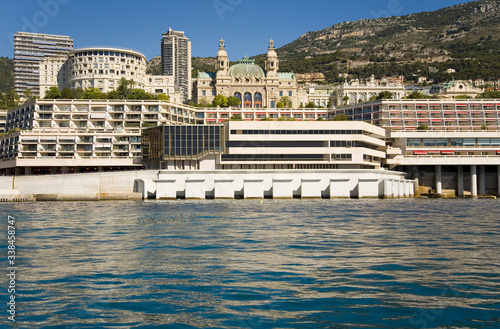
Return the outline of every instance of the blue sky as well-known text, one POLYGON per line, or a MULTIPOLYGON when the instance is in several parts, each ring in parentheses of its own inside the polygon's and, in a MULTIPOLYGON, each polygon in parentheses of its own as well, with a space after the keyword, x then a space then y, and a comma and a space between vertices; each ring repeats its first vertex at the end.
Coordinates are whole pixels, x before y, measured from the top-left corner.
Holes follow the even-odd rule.
POLYGON ((305 32, 319 30, 341 22, 385 16, 398 16, 417 12, 434 10, 469 1, 465 0, 328 0, 185 0, 181 1, 159 0, 128 1, 123 0, 0 0, 1 15, 0 24, 0 56, 13 58, 13 34, 20 31, 67 35, 73 38, 75 48, 90 46, 114 46, 138 50, 146 55, 148 60, 160 53, 160 42, 162 34, 170 27, 175 30, 184 31, 192 42, 192 56, 215 56, 218 49, 218 40, 223 36, 231 61, 242 57, 245 53, 251 56, 266 52, 269 39, 273 38, 278 48, 296 39, 305 32))

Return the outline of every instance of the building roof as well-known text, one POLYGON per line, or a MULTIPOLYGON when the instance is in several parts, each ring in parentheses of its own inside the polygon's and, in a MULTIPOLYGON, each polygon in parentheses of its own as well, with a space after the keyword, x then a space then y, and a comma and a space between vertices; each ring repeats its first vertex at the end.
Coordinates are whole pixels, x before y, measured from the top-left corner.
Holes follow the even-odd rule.
POLYGON ((255 64, 255 61, 250 59, 245 55, 243 59, 237 61, 237 63, 229 68, 228 73, 229 76, 256 76, 265 77, 265 73, 263 69, 259 65, 255 64))
POLYGON ((291 72, 279 72, 278 74, 278 78, 281 79, 294 79, 295 77, 295 73, 291 72))
POLYGON ((216 73, 212 72, 202 72, 198 71, 198 78, 207 79, 215 79, 216 77, 216 73))

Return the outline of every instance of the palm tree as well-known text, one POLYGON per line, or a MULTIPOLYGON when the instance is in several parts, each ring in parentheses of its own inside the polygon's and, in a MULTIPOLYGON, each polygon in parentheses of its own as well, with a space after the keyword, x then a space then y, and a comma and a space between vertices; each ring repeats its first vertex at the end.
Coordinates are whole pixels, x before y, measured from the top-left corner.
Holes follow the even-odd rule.
POLYGON ((116 90, 121 98, 123 99, 127 98, 130 93, 132 88, 135 84, 135 81, 132 79, 129 80, 124 77, 123 76, 120 80, 119 79, 118 86, 116 90))
POLYGON ((32 99, 33 93, 31 89, 27 88, 28 89, 25 89, 24 94, 26 97, 28 102, 29 101, 32 99))
POLYGON ((16 107, 19 103, 19 101, 20 99, 18 94, 12 89, 6 96, 7 104, 8 108, 16 107))

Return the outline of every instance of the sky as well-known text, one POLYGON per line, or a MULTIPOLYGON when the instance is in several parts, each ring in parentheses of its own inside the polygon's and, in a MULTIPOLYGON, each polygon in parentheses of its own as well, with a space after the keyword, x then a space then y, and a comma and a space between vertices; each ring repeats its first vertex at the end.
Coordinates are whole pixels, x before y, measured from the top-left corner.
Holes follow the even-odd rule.
POLYGON ((145 55, 148 60, 160 54, 161 35, 171 29, 184 32, 192 43, 192 56, 199 57, 217 56, 218 42, 222 37, 226 42, 226 47, 230 60, 242 58, 246 53, 249 57, 267 52, 268 43, 271 38, 275 41, 275 46, 280 47, 293 41, 306 32, 320 30, 341 22, 392 16, 398 16, 425 11, 431 11, 469 1, 465 0, 304 0, 186 0, 179 1, 165 0, 147 0, 137 1, 115 0, 0 0, 0 57, 13 58, 13 35, 18 31, 65 35, 70 36, 74 41, 74 49, 90 46, 112 46, 137 50, 145 55))

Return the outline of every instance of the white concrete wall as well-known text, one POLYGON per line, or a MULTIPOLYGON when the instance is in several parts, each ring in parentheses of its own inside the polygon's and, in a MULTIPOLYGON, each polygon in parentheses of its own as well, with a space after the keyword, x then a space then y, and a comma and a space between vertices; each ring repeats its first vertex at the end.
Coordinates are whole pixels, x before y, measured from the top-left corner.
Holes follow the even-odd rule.
POLYGON ((0 189, 17 189, 21 195, 32 195, 36 196, 37 200, 79 200, 88 199, 92 200, 109 199, 139 199, 143 196, 138 194, 139 190, 135 179, 152 180, 157 178, 158 171, 135 171, 113 172, 91 173, 75 174, 53 175, 27 176, 18 176, 0 177, 0 189))
POLYGON ((183 171, 179 170, 173 171, 160 171, 157 182, 157 198, 174 198, 174 195, 189 198, 204 198, 212 195, 216 198, 233 198, 235 194, 241 195, 246 198, 260 198, 264 197, 283 198, 291 198, 297 195, 304 198, 339 197, 393 197, 404 197, 404 189, 400 188, 402 193, 395 193, 394 188, 384 190, 384 182, 393 180, 397 182, 404 181, 404 173, 376 169, 370 170, 363 169, 337 170, 303 170, 292 169, 288 170, 243 170, 183 171))

